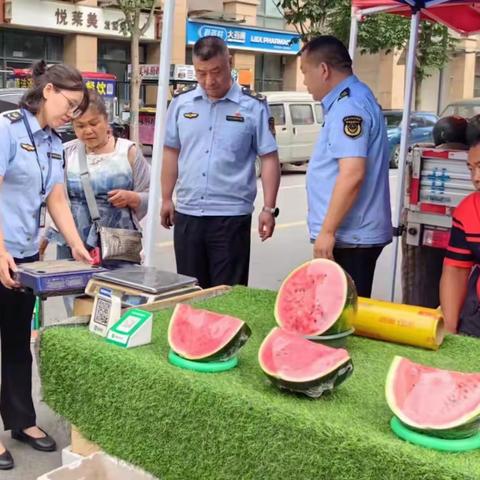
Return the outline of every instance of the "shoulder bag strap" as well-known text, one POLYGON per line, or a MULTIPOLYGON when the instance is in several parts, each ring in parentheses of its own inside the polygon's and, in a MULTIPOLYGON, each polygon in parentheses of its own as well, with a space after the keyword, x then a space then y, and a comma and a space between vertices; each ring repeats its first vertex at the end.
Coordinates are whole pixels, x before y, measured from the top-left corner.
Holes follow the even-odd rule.
POLYGON ((78 152, 80 172, 80 177, 86 200, 91 219, 95 224, 100 220, 100 215, 91 183, 87 163, 86 150, 84 145, 81 142, 78 147, 78 152))

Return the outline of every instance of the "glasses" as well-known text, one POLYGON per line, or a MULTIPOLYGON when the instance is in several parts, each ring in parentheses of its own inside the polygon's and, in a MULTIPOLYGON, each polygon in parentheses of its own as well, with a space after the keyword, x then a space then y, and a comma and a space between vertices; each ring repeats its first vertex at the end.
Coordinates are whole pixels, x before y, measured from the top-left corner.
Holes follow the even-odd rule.
POLYGON ((61 94, 67 101, 68 105, 68 111, 71 112, 71 116, 73 119, 77 118, 82 115, 83 111, 79 109, 79 105, 78 105, 70 99, 64 94, 63 94, 61 90, 57 90, 57 92, 61 94))

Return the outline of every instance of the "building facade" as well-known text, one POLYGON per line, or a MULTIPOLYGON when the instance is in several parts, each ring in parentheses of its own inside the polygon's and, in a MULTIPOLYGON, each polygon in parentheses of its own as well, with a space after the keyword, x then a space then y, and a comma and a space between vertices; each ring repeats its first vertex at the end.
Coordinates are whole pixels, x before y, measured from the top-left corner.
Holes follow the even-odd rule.
MULTIPOLYGON (((128 71, 131 60, 129 39, 123 33, 123 13, 104 0, 0 0, 0 87, 6 86, 12 69, 28 68, 36 60, 43 58, 49 63, 64 62, 74 65, 84 72, 107 72, 117 76, 116 95, 121 102, 128 102, 128 71)), ((192 64, 192 44, 201 36, 208 34, 220 36, 226 40, 231 50, 234 69, 238 72, 240 82, 259 91, 286 90, 303 91, 304 87, 297 54, 300 48, 298 35, 293 28, 287 26, 274 0, 176 0, 172 64, 192 64)), ((423 83, 418 104, 421 110, 440 111, 448 102, 480 94, 480 63, 475 61, 480 51, 476 38, 461 38, 455 53, 443 72, 434 71, 423 83)), ((354 69, 361 79, 369 84, 384 108, 399 108, 403 106, 405 66, 405 52, 397 51, 389 54, 363 55, 358 52, 354 69)), ((160 51, 161 19, 157 15, 142 39, 140 50, 140 63, 152 65, 159 64, 160 51)), ((154 104, 156 91, 151 82, 143 88, 142 95, 145 104, 154 104)))

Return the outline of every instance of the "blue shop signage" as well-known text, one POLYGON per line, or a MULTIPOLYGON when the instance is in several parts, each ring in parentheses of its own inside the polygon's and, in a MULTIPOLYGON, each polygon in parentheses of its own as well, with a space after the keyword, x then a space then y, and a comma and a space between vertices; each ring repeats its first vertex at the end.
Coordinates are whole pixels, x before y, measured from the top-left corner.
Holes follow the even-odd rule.
POLYGON ((201 38, 207 36, 217 36, 223 39, 227 43, 230 48, 242 50, 295 55, 299 52, 301 47, 299 35, 295 33, 267 30, 245 27, 240 27, 235 25, 206 23, 187 20, 187 43, 191 45, 201 38))

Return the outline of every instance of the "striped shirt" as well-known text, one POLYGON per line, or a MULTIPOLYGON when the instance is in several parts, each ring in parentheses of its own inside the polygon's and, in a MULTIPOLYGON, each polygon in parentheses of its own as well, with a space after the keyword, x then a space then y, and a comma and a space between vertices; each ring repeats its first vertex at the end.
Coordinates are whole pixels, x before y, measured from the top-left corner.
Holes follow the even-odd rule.
POLYGON ((470 269, 475 265, 480 263, 480 192, 474 192, 466 197, 458 206, 455 210, 453 215, 451 232, 449 244, 445 257, 444 264, 447 265, 461 268, 470 269))

